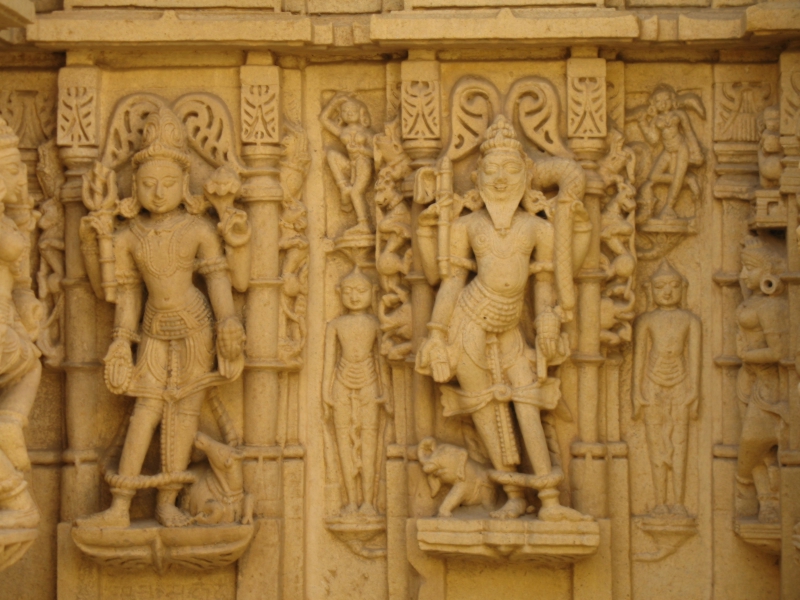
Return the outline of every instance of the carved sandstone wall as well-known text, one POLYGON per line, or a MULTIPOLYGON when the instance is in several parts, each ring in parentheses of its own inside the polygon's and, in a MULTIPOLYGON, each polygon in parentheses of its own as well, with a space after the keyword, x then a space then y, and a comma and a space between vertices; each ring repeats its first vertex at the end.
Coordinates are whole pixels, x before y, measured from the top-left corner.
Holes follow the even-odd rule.
POLYGON ((502 597, 556 600, 800 599, 800 85, 800 4, 794 1, 610 0, 603 2, 525 0, 0 0, 0 599, 461 600, 502 597))

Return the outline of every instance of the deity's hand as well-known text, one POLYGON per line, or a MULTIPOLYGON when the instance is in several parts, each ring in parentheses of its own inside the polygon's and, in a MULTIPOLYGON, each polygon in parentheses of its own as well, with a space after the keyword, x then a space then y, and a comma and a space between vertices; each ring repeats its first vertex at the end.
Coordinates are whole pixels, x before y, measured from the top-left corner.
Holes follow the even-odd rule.
POLYGON ((229 379, 235 379, 240 375, 244 365, 243 356, 243 350, 245 339, 245 334, 243 326, 237 317, 229 317, 217 323, 217 340, 218 362, 220 374, 229 379))
POLYGON ((435 330, 431 332, 430 337, 424 341, 417 355, 417 371, 423 374, 430 374, 436 382, 441 383, 446 382, 452 378, 445 338, 443 332, 435 330))
POLYGON ((251 239, 251 229, 247 218, 247 214, 242 210, 231 207, 227 209, 225 213, 221 214, 221 218, 220 222, 217 226, 217 230, 228 245, 237 248, 245 245, 251 239))
POLYGON ((541 313, 537 317, 535 323, 537 334, 537 343, 545 358, 550 361, 561 355, 563 352, 561 334, 561 318, 554 312, 549 311, 541 313))
POLYGON ((82 193, 84 204, 88 207, 90 211, 114 211, 118 203, 118 192, 116 182, 116 172, 108 168, 98 161, 96 161, 93 168, 90 172, 83 175, 83 182, 82 193))
POLYGON ((104 359, 105 367, 104 372, 106 384, 108 388, 112 393, 120 395, 125 393, 129 387, 133 372, 134 367, 130 341, 126 339, 114 339, 111 344, 104 359))

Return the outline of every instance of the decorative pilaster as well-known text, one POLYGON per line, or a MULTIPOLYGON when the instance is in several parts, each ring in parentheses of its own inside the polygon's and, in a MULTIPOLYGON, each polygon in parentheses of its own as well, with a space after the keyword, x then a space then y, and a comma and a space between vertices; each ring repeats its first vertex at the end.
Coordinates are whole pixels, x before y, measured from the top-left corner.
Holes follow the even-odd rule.
MULTIPOLYGON (((789 404, 788 427, 788 447, 780 448, 779 459, 781 466, 781 599, 786 600, 795 597, 800 584, 800 572, 797 568, 797 562, 800 557, 800 549, 795 539, 800 530, 800 391, 798 387, 798 372, 800 368, 800 325, 795 318, 789 325, 789 355, 785 362, 788 373, 788 387, 787 392, 789 404)), ((786 235, 788 272, 783 278, 788 287, 789 314, 793 316, 800 314, 800 238, 798 230, 798 215, 800 207, 800 87, 800 51, 783 52, 780 61, 781 98, 780 103, 781 116, 780 124, 781 144, 785 154, 783 172, 780 179, 780 191, 787 203, 787 224, 786 235)))
POLYGON ((99 100, 101 80, 100 70, 88 61, 70 55, 67 67, 60 69, 58 81, 57 143, 60 148, 60 155, 66 167, 66 180, 61 196, 65 213, 65 278, 62 284, 65 290, 66 330, 64 369, 66 373, 65 404, 67 443, 64 460, 61 521, 70 521, 77 517, 98 511, 100 474, 97 466, 98 406, 108 398, 100 362, 102 349, 97 344, 97 325, 102 313, 104 303, 96 297, 88 280, 80 247, 79 227, 86 210, 82 201, 82 175, 88 171, 99 154, 99 100))
POLYGON ((586 188, 584 202, 592 227, 590 246, 581 269, 575 276, 578 289, 577 332, 577 347, 572 359, 578 368, 578 428, 580 441, 572 445, 573 456, 580 459, 572 462, 573 481, 577 483, 575 494, 575 508, 596 517, 604 517, 607 513, 605 463, 606 447, 601 442, 599 427, 599 371, 604 359, 600 352, 600 308, 601 286, 605 279, 605 272, 600 267, 600 200, 604 193, 603 181, 597 172, 597 162, 604 152, 607 129, 606 85, 606 60, 587 56, 596 53, 596 49, 583 49, 580 55, 567 60, 567 92, 569 147, 586 172, 586 188))
MULTIPOLYGON (((240 564, 237 599, 281 598, 281 575, 276 547, 280 547, 281 533, 280 519, 284 514, 282 503, 282 449, 278 444, 278 418, 281 393, 279 382, 282 364, 279 358, 279 321, 281 282, 280 278, 279 231, 283 193, 280 185, 278 164, 280 157, 280 68, 274 65, 271 54, 251 52, 240 70, 241 90, 242 156, 248 167, 242 193, 252 230, 252 255, 257 258, 252 264, 245 309, 247 359, 244 374, 244 438, 247 449, 244 467, 245 489, 255 497, 256 533, 250 548, 240 564), (265 568, 264 561, 275 563, 265 568)), ((292 569, 302 569, 302 563, 289 565, 292 569)), ((284 531, 284 538, 288 546, 291 537, 284 531)))
MULTIPOLYGON (((417 464, 408 463, 405 445, 413 444, 427 436, 434 435, 436 419, 436 406, 432 379, 414 371, 415 354, 426 335, 435 297, 434 292, 424 276, 418 238, 418 218, 424 206, 412 200, 411 210, 412 250, 413 262, 407 280, 411 287, 412 319, 412 352, 408 355, 405 375, 402 387, 395 380, 395 389, 403 389, 403 397, 396 397, 395 415, 401 414, 402 430, 398 428, 398 446, 390 446, 387 461, 387 551, 389 600, 403 600, 409 596, 408 560, 409 544, 417 547, 416 536, 407 538, 406 519, 414 515, 414 508, 408 504, 408 478, 418 472, 417 464)), ((411 50, 408 59, 401 63, 400 125, 403 148, 411 160, 411 172, 402 185, 403 195, 414 197, 414 176, 419 168, 433 165, 442 146, 441 127, 440 67, 434 52, 411 50)), ((395 370, 394 377, 401 373, 395 370)))
POLYGON ((575 275, 578 289, 577 324, 577 346, 571 360, 577 365, 578 423, 579 441, 572 444, 571 478, 573 487, 573 506, 578 510, 601 520, 601 549, 594 558, 576 564, 573 575, 576 590, 575 599, 589 598, 580 592, 584 580, 604 581, 592 591, 592 598, 610 598, 611 582, 610 546, 611 529, 608 519, 608 489, 606 456, 609 450, 605 443, 606 435, 600 429, 600 371, 605 359, 601 353, 600 328, 600 309, 602 285, 606 277, 600 262, 601 199, 605 192, 605 186, 598 172, 598 160, 605 154, 607 127, 606 60, 597 57, 596 48, 573 49, 571 58, 567 60, 567 103, 569 147, 587 174, 584 202, 592 227, 589 249, 581 269, 575 275))

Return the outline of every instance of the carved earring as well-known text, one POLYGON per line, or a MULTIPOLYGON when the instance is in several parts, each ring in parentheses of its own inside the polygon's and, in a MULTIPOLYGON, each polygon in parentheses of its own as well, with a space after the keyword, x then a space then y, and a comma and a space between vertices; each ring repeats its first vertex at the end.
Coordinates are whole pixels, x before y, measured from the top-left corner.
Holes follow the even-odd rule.
POLYGON ((760 286, 761 291, 766 295, 774 295, 779 293, 783 290, 783 285, 779 277, 771 274, 765 276, 761 279, 760 286))

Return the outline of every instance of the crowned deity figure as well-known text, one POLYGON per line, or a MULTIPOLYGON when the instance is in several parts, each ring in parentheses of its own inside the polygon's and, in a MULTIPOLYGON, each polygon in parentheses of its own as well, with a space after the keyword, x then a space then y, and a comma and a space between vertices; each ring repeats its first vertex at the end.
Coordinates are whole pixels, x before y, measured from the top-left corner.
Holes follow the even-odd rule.
POLYGON ((442 384, 456 377, 459 385, 441 385, 445 416, 470 415, 494 468, 494 481, 502 484, 508 499, 503 507, 491 513, 494 518, 516 518, 526 513, 527 505, 523 487, 526 476, 515 473, 521 461, 514 423, 515 419, 538 484, 527 486, 537 488, 542 505, 538 518, 549 521, 580 520, 585 516, 559 504, 558 478, 553 477, 553 465, 541 413, 558 409, 560 397, 558 380, 547 375, 548 364, 555 364, 569 352, 561 332, 562 319, 568 318, 557 304, 559 247, 556 232, 559 227, 535 214, 541 210, 549 213, 544 196, 532 186, 560 186, 556 203, 568 200, 569 211, 581 212, 584 180, 580 165, 569 159, 547 157, 534 164, 527 156, 510 122, 501 114, 487 131, 475 177, 479 198, 472 212, 455 218, 449 226, 449 274, 442 279, 428 328, 430 333, 417 354, 417 370, 442 384), (535 351, 527 345, 520 324, 526 305, 526 290, 532 290, 536 336, 535 351), (533 273, 534 280, 529 288, 528 280, 533 273), (468 281, 471 270, 476 275, 468 281))
MULTIPOLYGON (((23 431, 35 399, 42 371, 39 359, 41 354, 35 344, 44 310, 31 289, 29 258, 30 254, 30 236, 25 223, 19 223, 4 212, 7 205, 18 207, 29 206, 27 171, 18 149, 19 140, 4 120, 0 117, 0 528, 34 528, 40 520, 38 509, 27 487, 25 476, 31 469, 23 431)), ((35 220, 28 215, 24 220, 35 226, 35 220)))
MULTIPOLYGON (((137 488, 158 487, 156 519, 166 527, 190 525, 192 518, 175 505, 182 486, 192 480, 187 470, 198 428, 201 407, 210 387, 239 377, 243 368, 244 329, 234 309, 230 268, 216 226, 205 216, 203 201, 189 192, 190 158, 184 126, 171 110, 163 107, 146 117, 140 150, 133 157, 132 197, 119 202, 121 213, 131 219, 113 233, 116 308, 112 342, 105 357, 105 379, 110 391, 136 398, 120 458, 118 472, 105 472, 113 498, 111 508, 78 521, 80 526, 129 527, 131 501, 137 488), (150 478, 139 475, 153 434, 161 424, 161 474, 150 478), (204 277, 207 296, 193 284, 196 273, 204 277), (134 360, 133 344, 138 345, 134 360)), ((98 190, 97 182, 87 178, 86 186, 98 190)), ((94 178, 102 177, 102 169, 95 168, 94 178)), ((109 187, 113 187, 113 173, 109 174, 109 187)))

